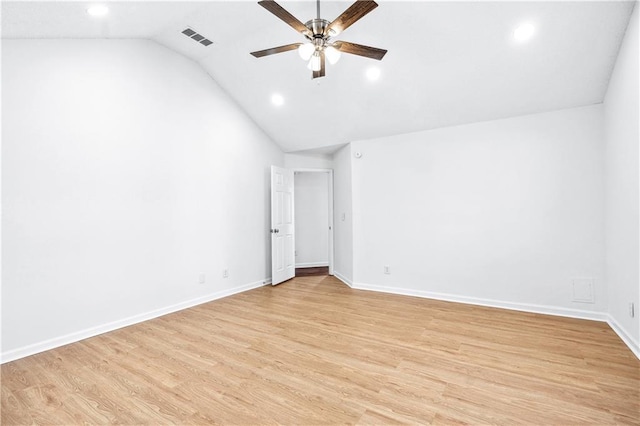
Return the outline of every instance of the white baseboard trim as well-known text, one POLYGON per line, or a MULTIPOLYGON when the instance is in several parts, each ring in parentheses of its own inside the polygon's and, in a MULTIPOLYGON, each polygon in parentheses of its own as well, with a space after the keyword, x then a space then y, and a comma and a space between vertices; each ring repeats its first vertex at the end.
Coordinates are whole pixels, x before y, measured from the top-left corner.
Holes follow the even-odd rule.
POLYGON ((360 283, 355 283, 352 287, 357 289, 404 295, 432 299, 460 303, 499 308, 512 310, 558 316, 607 322, 608 318, 607 314, 599 312, 573 309, 553 306, 519 303, 455 295, 451 294, 432 292, 410 289, 390 287, 360 283))
POLYGON ((612 329, 629 348, 638 359, 640 359, 640 343, 625 331, 619 324, 611 315, 607 315, 607 322, 612 329))
POLYGON ((348 286, 352 288, 353 288, 353 283, 347 278, 339 272, 334 270, 334 271, 333 275, 338 279, 348 286))
POLYGON ((149 320, 215 300, 250 290, 267 285, 271 283, 271 278, 266 279, 224 290, 169 306, 108 323, 37 343, 20 348, 0 353, 0 364, 2 364, 52 349, 122 328, 149 320))
POLYGON ((297 268, 316 267, 327 267, 329 266, 328 262, 308 262, 304 263, 296 263, 295 266, 297 268))

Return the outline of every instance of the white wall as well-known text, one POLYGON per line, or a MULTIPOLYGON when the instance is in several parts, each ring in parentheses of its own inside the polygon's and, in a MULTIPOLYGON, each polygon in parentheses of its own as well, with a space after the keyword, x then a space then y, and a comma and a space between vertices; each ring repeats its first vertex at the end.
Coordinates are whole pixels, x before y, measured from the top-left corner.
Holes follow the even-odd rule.
POLYGON ((334 178, 334 251, 335 255, 334 262, 334 275, 346 283, 351 285, 353 281, 353 229, 352 206, 352 164, 351 143, 338 151, 333 155, 334 178))
POLYGON ((2 349, 4 361, 224 294, 262 284, 270 276, 269 221, 269 165, 283 165, 283 154, 197 64, 150 41, 104 40, 2 40, 2 173, 3 191, 2 349), (199 273, 206 273, 206 283, 199 284, 199 273), (229 269, 230 278, 222 279, 224 268, 229 269))
POLYGON ((329 155, 315 154, 285 153, 284 156, 284 163, 286 168, 293 169, 329 169, 333 168, 333 163, 332 156, 329 155))
POLYGON ((592 312, 603 312, 606 306, 606 293, 603 277, 604 255, 602 105, 585 107, 357 142, 352 143, 352 151, 362 152, 362 158, 353 160, 353 277, 356 287, 399 292, 590 317, 592 312), (586 277, 595 278, 594 304, 572 302, 572 279, 586 277), (384 265, 390 266, 391 275, 383 274, 384 265))
POLYGON ((608 297, 609 302, 608 311, 619 330, 640 357, 640 292, 639 207, 639 139, 639 65, 639 7, 636 3, 609 85, 604 104, 605 142, 605 184, 606 274, 609 292, 608 297), (635 319, 629 315, 628 306, 632 301, 635 305, 636 312, 635 319))
POLYGON ((296 172, 294 177, 295 227, 295 245, 296 255, 295 259, 297 268, 308 267, 328 266, 329 262, 329 172, 296 172))

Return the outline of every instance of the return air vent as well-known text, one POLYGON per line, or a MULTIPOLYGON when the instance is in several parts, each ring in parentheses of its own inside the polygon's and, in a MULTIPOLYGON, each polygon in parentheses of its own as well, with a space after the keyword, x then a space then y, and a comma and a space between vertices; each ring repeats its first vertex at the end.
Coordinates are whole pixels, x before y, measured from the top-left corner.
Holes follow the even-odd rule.
POLYGON ((205 46, 208 46, 214 43, 192 29, 191 28, 187 28, 181 32, 183 33, 183 34, 195 41, 205 46))

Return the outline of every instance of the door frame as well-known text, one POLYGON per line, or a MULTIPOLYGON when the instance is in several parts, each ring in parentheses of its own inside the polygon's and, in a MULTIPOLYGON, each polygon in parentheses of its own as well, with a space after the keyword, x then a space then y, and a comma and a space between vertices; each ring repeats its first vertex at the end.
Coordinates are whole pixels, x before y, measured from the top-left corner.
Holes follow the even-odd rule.
MULTIPOLYGON (((333 181, 333 169, 309 168, 294 168, 290 169, 294 172, 294 200, 295 198, 295 176, 297 172, 308 173, 328 173, 328 200, 329 226, 328 251, 329 275, 334 275, 334 204, 333 181)), ((294 224, 295 222, 295 207, 294 209, 294 224)))

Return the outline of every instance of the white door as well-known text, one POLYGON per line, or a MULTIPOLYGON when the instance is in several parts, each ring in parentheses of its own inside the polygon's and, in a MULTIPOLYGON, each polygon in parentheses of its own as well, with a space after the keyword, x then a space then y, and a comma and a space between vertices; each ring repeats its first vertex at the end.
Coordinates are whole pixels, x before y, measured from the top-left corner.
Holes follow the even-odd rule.
POLYGON ((294 256, 295 252, 294 219, 294 175, 292 170, 271 166, 271 237, 272 259, 272 284, 275 285, 292 278, 295 276, 295 263, 294 256))

